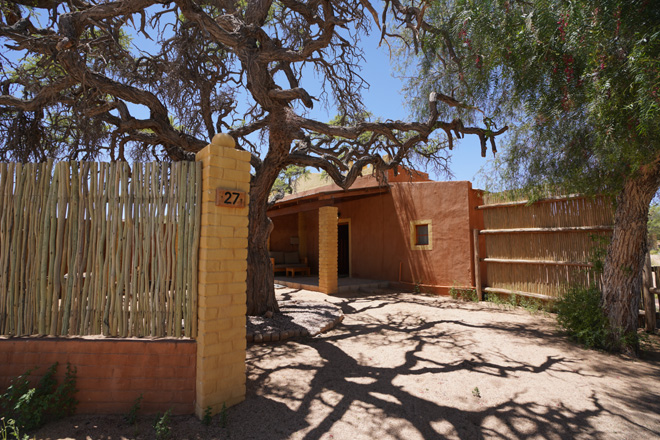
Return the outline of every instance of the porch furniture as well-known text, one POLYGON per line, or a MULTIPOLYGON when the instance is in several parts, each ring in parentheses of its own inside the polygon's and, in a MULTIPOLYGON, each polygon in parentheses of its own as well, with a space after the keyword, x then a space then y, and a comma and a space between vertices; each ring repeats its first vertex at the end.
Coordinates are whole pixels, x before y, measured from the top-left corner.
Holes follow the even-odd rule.
POLYGON ((293 278, 297 272, 308 276, 310 275, 310 268, 308 267, 286 267, 286 271, 285 273, 287 277, 289 276, 293 278))
POLYGON ((298 252, 270 251, 270 257, 274 273, 283 272, 287 273, 287 268, 304 268, 309 275, 309 268, 307 262, 307 258, 300 259, 298 252))

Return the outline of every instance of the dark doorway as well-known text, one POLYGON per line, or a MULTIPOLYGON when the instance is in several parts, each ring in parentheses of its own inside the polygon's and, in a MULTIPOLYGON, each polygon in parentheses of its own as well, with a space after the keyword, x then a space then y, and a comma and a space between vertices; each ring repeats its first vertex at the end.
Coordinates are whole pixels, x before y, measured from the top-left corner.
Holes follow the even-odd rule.
POLYGON ((343 223, 338 225, 338 277, 349 277, 350 275, 349 237, 349 223, 343 223))

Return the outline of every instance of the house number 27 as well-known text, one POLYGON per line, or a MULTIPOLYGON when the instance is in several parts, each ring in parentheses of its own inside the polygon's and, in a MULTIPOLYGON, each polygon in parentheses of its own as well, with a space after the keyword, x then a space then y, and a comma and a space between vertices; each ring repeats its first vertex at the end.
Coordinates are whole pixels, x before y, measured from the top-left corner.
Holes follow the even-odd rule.
POLYGON ((246 193, 241 191, 220 188, 216 188, 216 206, 222 206, 236 208, 241 208, 245 207, 246 193))

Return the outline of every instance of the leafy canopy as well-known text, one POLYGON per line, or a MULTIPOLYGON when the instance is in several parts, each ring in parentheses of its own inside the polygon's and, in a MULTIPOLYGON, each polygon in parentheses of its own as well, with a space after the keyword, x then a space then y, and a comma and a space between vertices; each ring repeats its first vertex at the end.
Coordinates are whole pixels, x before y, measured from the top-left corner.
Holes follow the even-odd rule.
MULTIPOLYGON (((627 177, 633 177, 640 167, 655 160, 660 151, 660 3, 647 0, 587 0, 565 1, 460 0, 432 2, 428 8, 425 19, 443 28, 444 34, 426 34, 426 50, 420 53, 422 73, 408 83, 408 91, 420 100, 432 89, 450 92, 458 100, 480 108, 493 125, 514 124, 502 162, 502 176, 508 186, 533 187, 542 182, 565 191, 617 191, 627 177)), ((425 110, 419 103, 415 110, 421 114, 425 110)))

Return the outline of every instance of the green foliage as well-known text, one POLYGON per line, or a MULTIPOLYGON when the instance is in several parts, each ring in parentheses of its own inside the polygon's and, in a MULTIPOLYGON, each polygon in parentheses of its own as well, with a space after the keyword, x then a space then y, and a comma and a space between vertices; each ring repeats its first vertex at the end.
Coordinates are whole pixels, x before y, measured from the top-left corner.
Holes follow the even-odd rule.
MULTIPOLYGON (((423 37, 425 48, 419 60, 421 72, 411 80, 407 91, 415 96, 415 110, 422 115, 426 110, 428 94, 433 90, 450 91, 457 100, 479 107, 493 124, 510 126, 508 146, 500 157, 501 164, 498 170, 508 187, 536 188, 540 182, 563 192, 617 192, 627 178, 634 177, 642 165, 652 162, 660 150, 660 42, 660 3, 643 0, 583 0, 555 2, 544 0, 517 2, 498 0, 440 0, 429 3, 425 17, 444 32, 428 33, 423 37)), ((462 116, 469 122, 483 117, 482 113, 465 108, 443 108, 448 117, 462 116)))
POLYGON ((532 314, 541 312, 544 313, 551 313, 555 311, 555 306, 554 302, 541 300, 537 298, 524 297, 515 294, 507 295, 501 295, 494 293, 487 293, 485 296, 485 301, 506 308, 510 308, 519 307, 523 308, 532 314))
POLYGON ((309 170, 304 167, 293 165, 291 165, 281 171, 271 190, 271 197, 278 195, 282 197, 287 194, 291 194, 295 189, 295 184, 300 178, 304 178, 309 174, 309 170))
POLYGON ((228 415, 227 408, 225 403, 223 403, 220 413, 220 424, 221 428, 226 428, 228 425, 228 415))
POLYGON ((138 412, 139 412, 141 406, 141 402, 143 398, 143 396, 141 393, 135 400, 128 413, 123 417, 128 424, 133 425, 137 423, 138 412))
POLYGON ((204 412, 203 418, 202 419, 202 423, 207 426, 209 426, 211 424, 212 418, 212 410, 211 406, 207 406, 204 412))
POLYGON ((477 398, 481 398, 481 394, 479 389, 480 388, 476 387, 472 390, 472 395, 477 398))
POLYGON ((486 293, 485 296, 485 301, 505 308, 515 307, 515 305, 511 305, 510 301, 508 299, 504 300, 501 295, 494 293, 486 293))
POLYGON ((49 421, 58 419, 74 413, 77 401, 74 397, 76 391, 76 370, 67 363, 67 370, 63 382, 58 386, 55 378, 58 363, 53 363, 41 378, 35 388, 30 386, 29 377, 32 369, 14 379, 0 399, 0 416, 15 420, 15 427, 29 431, 39 428, 49 421))
POLYGON ((651 205, 649 211, 647 227, 648 231, 648 237, 649 245, 651 249, 656 249, 658 240, 660 240, 660 205, 651 205))
POLYGON ((601 294, 597 288, 593 286, 588 288, 580 287, 574 287, 568 290, 562 299, 557 302, 557 319, 560 327, 566 331, 571 338, 588 348, 611 349, 611 335, 609 330, 608 321, 600 306, 601 294))
POLYGON ((163 414, 159 414, 157 415, 153 426, 155 431, 156 439, 161 440, 165 440, 169 438, 171 434, 170 422, 171 408, 163 414))
POLYGON ((449 290, 450 295, 453 299, 457 299, 474 302, 478 302, 478 296, 476 290, 474 289, 459 288, 454 285, 449 290))
POLYGON ((604 269, 604 265, 607 254, 607 248, 611 240, 611 238, 607 236, 597 235, 591 235, 590 237, 593 243, 590 253, 589 262, 593 265, 591 269, 595 275, 599 275, 603 273, 604 269))
POLYGON ((518 301, 518 306, 523 308, 529 312, 529 313, 534 314, 541 312, 545 313, 552 311, 553 304, 545 302, 537 298, 521 297, 518 301))
POLYGON ((23 437, 21 437, 19 428, 14 420, 10 419, 6 421, 3 417, 0 421, 2 422, 2 426, 0 426, 0 440, 8 440, 12 439, 19 440, 29 440, 29 436, 25 434, 23 437))

